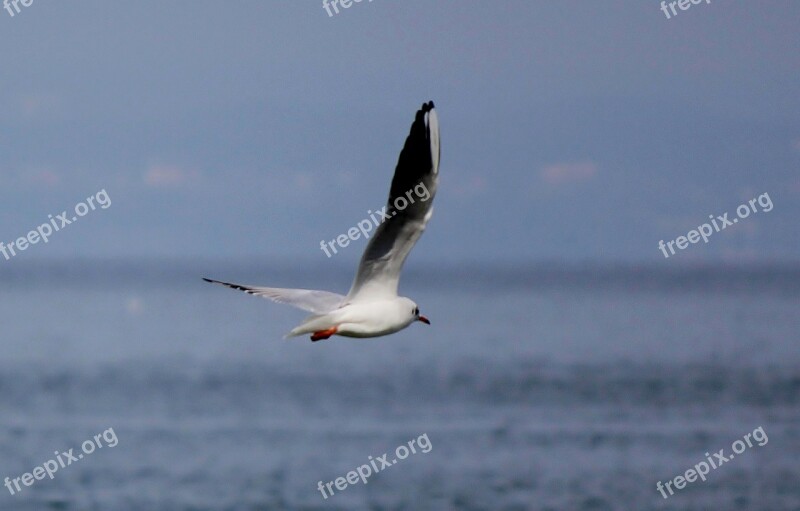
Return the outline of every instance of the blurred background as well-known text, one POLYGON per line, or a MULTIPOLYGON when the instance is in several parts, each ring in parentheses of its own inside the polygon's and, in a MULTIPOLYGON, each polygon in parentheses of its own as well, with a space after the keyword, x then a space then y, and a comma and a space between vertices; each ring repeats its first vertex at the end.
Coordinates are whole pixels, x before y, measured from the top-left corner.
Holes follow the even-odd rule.
POLYGON ((16 477, 111 427, 120 440, 15 495, 0 490, 0 510, 501 509, 505 510, 800 509, 800 359, 797 334, 800 329, 800 172, 800 4, 788 0, 753 3, 702 2, 667 19, 656 0, 587 2, 363 1, 330 16, 320 1, 34 2, 0 14, 0 240, 6 245, 104 189, 111 202, 0 264, 0 478, 16 477), (442 167, 434 217, 407 263, 400 289, 433 321, 381 339, 282 340, 304 313, 201 282, 203 276, 256 285, 317 288, 346 293, 365 243, 358 239, 329 259, 319 247, 383 206, 396 161, 417 107, 435 100, 442 130, 442 167), (325 500, 316 488, 424 433, 434 447, 325 500), (770 439, 665 500, 655 488, 761 426, 770 439), (774 205, 666 259, 658 246, 766 192, 774 205))

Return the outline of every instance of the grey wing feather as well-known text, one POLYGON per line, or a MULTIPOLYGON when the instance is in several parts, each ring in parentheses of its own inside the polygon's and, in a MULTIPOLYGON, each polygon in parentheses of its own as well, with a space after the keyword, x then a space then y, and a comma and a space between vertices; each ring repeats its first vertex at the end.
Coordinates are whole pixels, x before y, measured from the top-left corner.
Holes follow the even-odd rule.
POLYGON ((396 296, 401 270, 408 255, 424 230, 432 214, 432 203, 437 189, 440 149, 438 118, 432 101, 422 105, 416 116, 398 160, 391 186, 386 212, 389 217, 378 228, 366 248, 348 297, 352 299, 358 295, 385 295, 396 296), (428 192, 421 196, 418 191, 428 192))
POLYGON ((316 314, 325 314, 337 308, 344 302, 345 296, 326 291, 317 290, 259 287, 242 285, 203 278, 204 281, 218 284, 256 296, 263 297, 279 303, 290 305, 316 314))

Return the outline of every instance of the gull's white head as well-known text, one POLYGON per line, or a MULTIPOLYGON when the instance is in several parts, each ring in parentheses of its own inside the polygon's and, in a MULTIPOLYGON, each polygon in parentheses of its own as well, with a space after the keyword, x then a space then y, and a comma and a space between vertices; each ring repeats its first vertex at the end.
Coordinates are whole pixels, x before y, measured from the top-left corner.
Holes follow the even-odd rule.
POLYGON ((430 320, 425 316, 420 314, 420 310, 418 306, 414 301, 404 297, 399 298, 403 301, 411 319, 410 323, 415 321, 419 321, 424 323, 430 326, 430 320))

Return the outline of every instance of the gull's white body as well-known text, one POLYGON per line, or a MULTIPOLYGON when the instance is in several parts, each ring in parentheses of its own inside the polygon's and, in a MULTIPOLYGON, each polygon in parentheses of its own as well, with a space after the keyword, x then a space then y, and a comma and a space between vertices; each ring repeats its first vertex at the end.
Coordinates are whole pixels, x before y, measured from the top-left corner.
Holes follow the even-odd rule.
POLYGON ((391 185, 387 210, 390 217, 379 226, 365 250, 350 292, 345 296, 325 291, 247 286, 207 279, 205 280, 310 311, 312 315, 286 335, 294 336, 312 333, 311 341, 326 339, 333 335, 362 338, 383 336, 402 330, 415 321, 429 323, 413 301, 397 294, 400 273, 406 258, 424 230, 432 214, 432 203, 438 183, 440 148, 438 119, 432 102, 424 104, 417 114, 399 159, 391 185), (418 200, 401 209, 395 208, 394 199, 404 195, 418 185, 424 185, 430 194, 426 201, 418 200))
POLYGON ((362 338, 376 337, 391 334, 404 329, 417 319, 413 311, 416 307, 415 303, 406 297, 387 297, 375 300, 351 303, 338 308, 326 314, 310 316, 300 325, 291 331, 288 336, 296 336, 326 330, 337 327, 337 335, 349 337, 362 338))

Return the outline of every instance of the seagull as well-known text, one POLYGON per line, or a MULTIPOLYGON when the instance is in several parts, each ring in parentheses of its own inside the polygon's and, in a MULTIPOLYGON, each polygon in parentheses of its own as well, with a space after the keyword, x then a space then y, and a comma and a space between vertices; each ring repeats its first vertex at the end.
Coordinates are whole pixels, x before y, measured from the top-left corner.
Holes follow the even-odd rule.
POLYGON ((408 255, 422 234, 432 215, 432 202, 437 188, 440 153, 440 144, 438 120, 433 101, 428 101, 418 110, 399 158, 392 181, 384 218, 364 251, 349 293, 345 296, 327 291, 248 286, 204 278, 206 282, 218 284, 312 312, 303 322, 288 333, 287 338, 311 333, 310 340, 316 342, 335 335, 358 338, 369 338, 387 335, 400 331, 417 321, 430 325, 428 318, 421 314, 418 305, 409 298, 398 296, 398 286, 401 270, 408 255), (422 187, 428 191, 427 200, 413 199, 412 191, 422 187))

